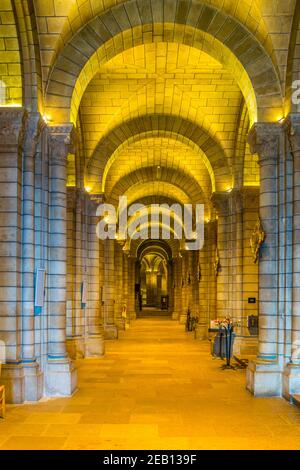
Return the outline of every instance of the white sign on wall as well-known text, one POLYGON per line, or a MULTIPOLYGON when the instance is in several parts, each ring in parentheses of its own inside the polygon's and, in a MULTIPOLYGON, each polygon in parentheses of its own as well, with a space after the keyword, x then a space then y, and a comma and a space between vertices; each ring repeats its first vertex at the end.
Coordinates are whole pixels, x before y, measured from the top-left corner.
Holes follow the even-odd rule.
POLYGON ((35 292, 35 307, 38 308, 43 308, 44 304, 44 300, 45 282, 45 269, 42 269, 38 268, 36 273, 35 292))

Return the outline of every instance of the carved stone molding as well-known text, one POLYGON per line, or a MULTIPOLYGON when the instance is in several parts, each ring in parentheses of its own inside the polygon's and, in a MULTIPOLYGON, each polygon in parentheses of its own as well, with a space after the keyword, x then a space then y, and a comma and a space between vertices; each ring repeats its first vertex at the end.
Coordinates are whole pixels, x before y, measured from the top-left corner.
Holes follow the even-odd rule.
POLYGON ((0 110, 0 143, 1 147, 8 146, 23 146, 27 119, 28 119, 28 115, 26 111, 22 108, 4 108, 0 110))
POLYGON ((217 211, 219 216, 224 216, 228 215, 229 209, 229 201, 230 193, 226 192, 216 192, 212 194, 211 200, 213 205, 217 211))
POLYGON ((72 123, 64 126, 54 126, 48 127, 49 138, 49 142, 50 158, 52 163, 62 164, 66 165, 67 159, 68 154, 76 153, 77 138, 76 131, 72 123))
POLYGON ((237 213, 241 213, 243 211, 244 203, 243 193, 242 190, 234 189, 229 193, 229 197, 231 213, 233 214, 237 213))
POLYGON ((259 187, 244 187, 242 191, 243 193, 243 203, 244 209, 254 211, 258 211, 259 207, 260 194, 260 190, 259 187))
POLYGON ((299 113, 295 113, 289 115, 285 122, 285 126, 287 131, 288 136, 291 147, 291 150, 294 157, 300 157, 300 115, 299 113))
POLYGON ((216 248, 215 253, 214 265, 214 269, 215 277, 218 277, 221 266, 220 257, 218 248, 216 248))
POLYGON ((29 113, 25 133, 24 145, 24 149, 25 155, 29 155, 34 156, 40 136, 42 132, 46 125, 44 121, 39 113, 29 113))
POLYGON ((270 161, 274 161, 274 164, 279 158, 279 152, 280 136, 283 131, 282 126, 278 123, 255 123, 251 129, 248 136, 248 141, 250 148, 252 154, 257 153, 259 157, 259 163, 261 165, 270 161))
POLYGON ((258 262, 261 247, 265 240, 266 239, 266 235, 263 229, 262 224, 260 218, 259 218, 254 228, 250 241, 250 245, 253 257, 254 263, 258 262))

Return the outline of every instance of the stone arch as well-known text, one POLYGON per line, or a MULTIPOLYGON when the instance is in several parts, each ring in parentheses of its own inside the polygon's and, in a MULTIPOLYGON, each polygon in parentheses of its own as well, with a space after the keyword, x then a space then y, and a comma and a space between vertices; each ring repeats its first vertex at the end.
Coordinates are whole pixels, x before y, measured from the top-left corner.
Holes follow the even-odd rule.
POLYGON ((34 1, 32 0, 14 0, 16 22, 18 31, 22 66, 23 82, 23 103, 28 111, 44 113, 43 93, 42 84, 42 76, 39 44, 38 31, 36 21, 34 1))
POLYGON ((300 66, 300 0, 296 0, 292 29, 290 37, 289 51, 287 65, 286 83, 285 98, 285 115, 288 115, 289 112, 300 112, 300 105, 292 102, 292 95, 295 90, 293 87, 293 81, 300 80, 300 76, 299 72, 300 66))
MULTIPOLYGON (((181 171, 181 172, 175 170, 162 167, 159 181, 171 183, 175 186, 183 190, 189 197, 194 204, 208 202, 207 196, 203 192, 197 181, 190 176, 181 171)), ((112 190, 110 195, 108 195, 107 201, 117 207, 119 202, 118 199, 120 195, 126 194, 126 191, 134 185, 143 182, 147 182, 149 183, 157 181, 157 167, 146 167, 130 173, 119 180, 112 190)))
POLYGON ((201 151, 200 157, 205 159, 205 163, 211 178, 212 188, 216 186, 223 185, 228 189, 232 183, 232 176, 222 146, 203 129, 192 122, 177 116, 157 115, 147 115, 125 122, 101 140, 87 166, 86 172, 87 178, 87 184, 93 192, 103 192, 102 181, 102 176, 106 166, 110 158, 118 148, 126 142, 131 137, 149 132, 153 133, 157 135, 159 131, 186 138, 198 147, 201 151))
MULTIPOLYGON (((172 213, 172 211, 168 209, 163 208, 161 209, 157 209, 152 212, 156 214, 169 217, 171 221, 180 226, 183 231, 184 229, 184 223, 183 219, 178 217, 177 215, 172 213)), ((139 215, 136 214, 128 218, 127 224, 127 228, 129 229, 131 225, 139 220, 139 215)), ((144 204, 145 208, 145 212, 146 211, 148 216, 152 213, 151 210, 151 204, 145 205, 147 204, 144 204)))
POLYGON ((229 64, 244 94, 253 123, 257 119, 264 121, 273 121, 278 114, 282 114, 283 101, 278 71, 272 60, 262 45, 245 25, 232 16, 226 14, 215 6, 200 4, 194 0, 177 2, 155 2, 155 8, 151 8, 148 2, 133 0, 116 6, 91 20, 72 36, 59 55, 53 67, 48 83, 46 101, 47 110, 54 115, 54 120, 58 122, 73 120, 70 115, 72 97, 80 74, 83 71, 85 77, 77 90, 77 109, 87 82, 88 71, 83 69, 91 58, 92 70, 98 62, 97 54, 102 45, 113 39, 110 49, 111 55, 148 40, 153 43, 155 31, 167 41, 178 41, 203 49, 222 63, 229 64), (118 44, 118 35, 121 48, 116 51, 114 43, 118 44), (126 30, 129 34, 126 42, 122 36, 126 30), (268 93, 268 101, 266 101, 266 86, 268 93), (137 31, 132 34, 134 27, 137 31))
POLYGON ((131 253, 138 259, 140 259, 142 255, 145 251, 154 247, 158 247, 166 253, 169 261, 171 261, 178 253, 180 248, 180 244, 178 240, 154 240, 151 239, 147 240, 132 240, 130 248, 131 248, 131 253))
POLYGON ((23 106, 23 77, 20 41, 20 32, 18 28, 17 15, 13 4, 11 0, 7 0, 2 6, 0 3, 0 23, 1 27, 0 32, 0 41, 2 45, 0 55, 0 59, 1 67, 0 71, 1 93, 1 106, 23 106))
POLYGON ((149 253, 153 253, 154 252, 163 256, 167 260, 171 262, 173 255, 171 244, 171 240, 168 241, 164 240, 149 240, 143 241, 139 240, 138 247, 136 251, 136 256, 138 260, 140 260, 149 253))
POLYGON ((128 205, 130 205, 142 198, 162 198, 167 201, 168 200, 185 204, 191 204, 192 202, 190 198, 186 192, 182 189, 169 182, 165 181, 156 181, 151 183, 147 182, 139 182, 131 186, 124 194, 128 199, 128 205))
MULTIPOLYGON (((122 157, 122 152, 128 150, 132 146, 139 145, 149 150, 149 142, 154 144, 157 138, 161 140, 161 146, 164 147, 164 139, 166 139, 166 144, 172 148, 172 144, 177 145, 182 144, 182 151, 188 150, 193 160, 192 155, 197 155, 197 163, 191 161, 190 170, 192 173, 195 169, 199 177, 203 175, 203 179, 207 180, 207 187, 214 192, 216 187, 215 177, 213 169, 209 160, 203 151, 193 141, 177 133, 159 130, 155 132, 151 131, 141 134, 137 134, 127 140, 117 148, 117 149, 109 159, 105 167, 102 179, 102 192, 105 193, 110 171, 118 163, 118 159, 122 157)), ((174 163, 180 167, 185 167, 187 162, 184 158, 184 152, 180 152, 181 156, 173 155, 174 163)), ((153 156, 154 163, 155 165, 157 159, 153 156)), ((158 160, 158 165, 161 165, 158 160)))

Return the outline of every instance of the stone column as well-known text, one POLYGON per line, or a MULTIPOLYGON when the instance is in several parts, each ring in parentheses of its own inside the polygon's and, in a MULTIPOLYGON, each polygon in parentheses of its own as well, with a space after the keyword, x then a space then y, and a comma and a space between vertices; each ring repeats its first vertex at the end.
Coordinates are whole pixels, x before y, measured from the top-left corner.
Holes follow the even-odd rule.
POLYGON ((50 190, 49 223, 50 228, 49 243, 48 282, 49 307, 48 330, 48 362, 45 379, 46 396, 69 396, 75 391, 77 380, 77 373, 74 365, 67 355, 66 344, 66 276, 67 272, 66 265, 66 249, 67 245, 66 222, 67 215, 66 208, 66 171, 67 157, 73 143, 73 125, 53 127, 48 128, 49 136, 49 182, 50 190))
POLYGON ((181 262, 181 310, 179 319, 179 323, 183 325, 186 323, 187 316, 188 302, 188 289, 187 276, 188 278, 187 264, 188 260, 186 251, 182 249, 181 252, 181 257, 182 255, 181 262))
MULTIPOLYGON (((23 109, 4 109, 0 110, 0 218, 1 222, 0 239, 0 341, 4 343, 6 359, 2 369, 1 382, 6 386, 7 402, 22 403, 25 398, 24 390, 25 386, 24 369, 22 363, 22 339, 21 335, 22 327, 21 302, 21 274, 22 270, 21 255, 21 226, 22 222, 21 215, 22 193, 22 154, 24 139, 24 134, 27 116, 23 109)), ((33 351, 30 347, 30 356, 33 351)))
POLYGON ((127 324, 128 327, 130 320, 128 309, 128 291, 129 287, 128 276, 129 275, 128 268, 128 256, 124 252, 122 248, 123 266, 123 293, 122 297, 123 299, 122 303, 122 307, 126 308, 126 319, 124 319, 125 323, 125 329, 127 324))
POLYGON ((291 114, 287 121, 287 131, 290 150, 293 158, 293 213, 292 236, 292 308, 291 331, 291 358, 284 371, 284 384, 283 391, 284 395, 287 399, 291 399, 292 395, 300 395, 300 114, 291 114))
POLYGON ((97 234, 97 228, 98 218, 96 214, 98 203, 97 201, 88 201, 89 214, 88 215, 88 269, 88 296, 85 340, 85 357, 101 357, 104 353, 104 332, 101 315, 100 280, 100 241, 97 234))
POLYGON ((127 309, 128 315, 131 320, 135 320, 136 318, 135 301, 135 266, 136 262, 135 258, 133 258, 129 256, 128 259, 128 304, 127 309))
POLYGON ((25 401, 37 401, 42 397, 43 391, 43 375, 36 360, 35 341, 35 258, 35 157, 38 141, 43 128, 45 125, 39 113, 29 114, 28 125, 26 131, 24 146, 23 163, 23 193, 22 216, 22 320, 22 362, 24 365, 24 397, 25 401))
POLYGON ((115 321, 117 326, 119 330, 125 330, 125 323, 122 317, 122 311, 124 298, 123 281, 123 254, 121 245, 119 241, 116 241, 115 246, 115 285, 116 289, 115 298, 115 321))
POLYGON ((271 396, 282 395, 282 372, 278 360, 278 250, 279 246, 278 237, 278 164, 280 151, 282 128, 276 124, 259 124, 254 125, 249 134, 249 141, 252 153, 257 153, 259 157, 260 169, 260 217, 263 228, 266 234, 266 240, 261 251, 259 265, 259 349, 257 361, 250 362, 247 372, 247 388, 256 396, 271 396))
POLYGON ((234 322, 241 326, 235 328, 236 333, 242 334, 243 318, 243 193, 235 188, 230 194, 229 204, 230 206, 231 222, 230 251, 229 256, 231 260, 230 280, 231 288, 231 315, 234 322))
POLYGON ((211 259, 209 259, 209 255, 207 250, 209 241, 210 234, 208 232, 207 222, 205 225, 205 234, 204 245, 202 249, 198 252, 197 260, 197 264, 195 267, 195 279, 197 294, 198 323, 196 327, 195 339, 203 340, 207 338, 208 330, 209 308, 209 298, 210 288, 208 276, 208 263, 211 264, 211 259))
POLYGON ((82 304, 82 283, 87 281, 86 276, 86 262, 88 255, 86 248, 86 221, 85 194, 80 189, 74 188, 67 188, 67 349, 71 358, 78 359, 84 357, 84 308, 82 304))
POLYGON ((223 318, 231 316, 230 305, 230 290, 229 268, 228 245, 229 217, 229 197, 230 193, 224 192, 215 192, 212 196, 212 202, 217 211, 218 216, 217 227, 217 244, 220 260, 220 267, 217 278, 217 294, 216 309, 217 318, 223 318))
POLYGON ((104 242, 104 306, 104 325, 105 339, 116 339, 118 336, 118 331, 117 327, 115 323, 115 255, 115 240, 106 239, 104 242))

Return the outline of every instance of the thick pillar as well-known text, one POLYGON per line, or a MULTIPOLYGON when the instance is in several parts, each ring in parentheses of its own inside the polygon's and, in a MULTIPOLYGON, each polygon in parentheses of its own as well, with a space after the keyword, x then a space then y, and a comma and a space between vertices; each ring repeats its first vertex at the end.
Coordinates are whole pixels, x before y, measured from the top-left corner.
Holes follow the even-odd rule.
POLYGON ((182 306, 181 304, 182 300, 181 291, 181 259, 179 256, 174 260, 173 269, 173 273, 174 281, 173 285, 174 299, 174 308, 172 316, 173 321, 174 320, 179 320, 181 313, 182 306))
POLYGON ((82 283, 87 281, 86 276, 87 267, 86 265, 88 257, 86 242, 86 197, 84 192, 76 188, 67 188, 67 346, 68 352, 71 358, 76 359, 83 358, 85 354, 84 347, 84 325, 85 307, 82 303, 82 283))
POLYGON ((136 319, 135 295, 135 266, 136 262, 135 258, 133 258, 129 256, 128 259, 128 299, 127 312, 129 319, 134 320, 136 319))
MULTIPOLYGON (((24 369, 22 363, 22 339, 21 335, 22 327, 21 302, 21 274, 22 270, 21 255, 21 234, 22 220, 21 216, 22 198, 22 160, 23 140, 27 116, 23 109, 2 109, 0 113, 0 213, 1 226, 0 247, 0 340, 5 348, 5 362, 2 368, 1 382, 6 386, 7 402, 22 403, 25 398, 25 382, 24 369)), ((27 351, 32 356, 32 347, 27 351)))
POLYGON ((118 336, 118 331, 117 327, 115 323, 115 240, 107 239, 104 242, 104 281, 105 279, 104 288, 104 325, 105 339, 116 339, 118 336))
POLYGON ((300 114, 289 115, 287 122, 287 131, 290 150, 293 158, 293 213, 292 236, 292 302, 291 335, 291 351, 290 360, 285 369, 284 376, 283 392, 285 397, 289 400, 293 394, 300 395, 300 114))
POLYGON ((100 241, 97 234, 97 228, 98 218, 96 214, 98 203, 93 201, 88 201, 88 296, 86 310, 87 317, 86 322, 85 347, 85 357, 99 357, 103 356, 105 350, 104 345, 104 331, 102 321, 102 314, 100 276, 100 241))
POLYGON ((266 234, 266 240, 261 251, 259 263, 259 349, 257 361, 250 362, 247 372, 247 388, 256 396, 280 396, 282 392, 282 367, 279 362, 278 353, 278 253, 279 244, 278 237, 278 166, 281 144, 280 136, 283 130, 276 124, 255 124, 250 132, 249 139, 252 153, 258 153, 260 166, 260 217, 263 228, 266 234))
POLYGON ((122 316, 123 305, 124 301, 123 278, 123 256, 122 247, 119 242, 115 242, 115 286, 116 290, 115 297, 115 319, 118 329, 125 330, 125 322, 122 316))
POLYGON ((212 197, 212 202, 217 211, 218 216, 217 225, 217 246, 220 259, 220 266, 217 277, 217 289, 216 312, 216 317, 222 319, 231 316, 230 303, 231 298, 230 293, 229 262, 229 248, 228 243, 230 223, 229 214, 229 201, 230 193, 224 192, 215 192, 212 197))
POLYGON ((38 113, 29 115, 24 145, 23 162, 23 192, 22 215, 22 300, 21 308, 22 322, 22 362, 24 365, 24 401, 37 401, 42 397, 43 391, 43 375, 38 364, 36 359, 35 330, 35 279, 34 281, 35 273, 35 157, 37 146, 41 131, 45 124, 38 113))
POLYGON ((45 382, 46 396, 69 396, 75 391, 77 380, 77 373, 74 365, 68 356, 66 348, 66 280, 67 268, 66 251, 67 245, 66 222, 67 216, 66 205, 66 170, 67 158, 73 140, 73 126, 49 127, 49 180, 50 190, 49 223, 50 228, 49 241, 48 286, 49 316, 48 323, 48 361, 45 382))
POLYGON ((187 311, 189 307, 188 300, 188 288, 189 290, 188 281, 188 255, 186 251, 182 249, 181 252, 181 291, 181 310, 179 319, 179 323, 183 325, 186 323, 187 315, 187 311))

